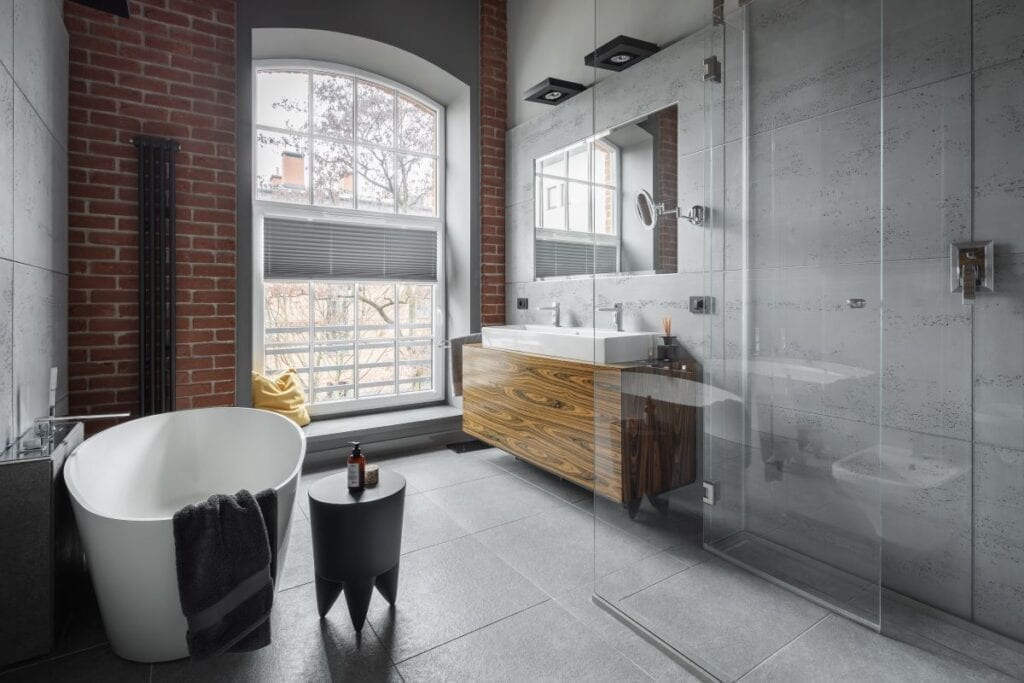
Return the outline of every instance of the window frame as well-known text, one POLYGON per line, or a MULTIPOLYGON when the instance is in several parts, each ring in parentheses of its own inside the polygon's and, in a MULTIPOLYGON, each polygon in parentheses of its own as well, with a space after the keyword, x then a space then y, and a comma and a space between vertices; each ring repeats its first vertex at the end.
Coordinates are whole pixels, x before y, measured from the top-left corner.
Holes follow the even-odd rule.
MULTIPOLYGON (((432 337, 433 353, 432 390, 413 393, 306 404, 313 417, 338 416, 374 410, 440 403, 446 399, 447 367, 443 341, 445 336, 447 312, 445 259, 446 221, 446 149, 445 145, 446 113, 444 106, 424 94, 395 81, 370 72, 340 64, 313 60, 291 59, 253 60, 251 72, 252 93, 251 106, 252 125, 249 147, 252 158, 251 170, 253 251, 252 256, 253 278, 252 365, 255 372, 265 371, 265 327, 263 260, 263 225, 266 218, 274 218, 435 230, 438 234, 437 244, 438 278, 434 292, 432 337), (309 203, 303 203, 258 199, 258 182, 256 168, 256 154, 259 125, 257 118, 258 96, 258 72, 263 70, 305 70, 340 75, 379 84, 433 108, 436 114, 436 216, 408 215, 397 213, 398 197, 395 197, 395 213, 313 205, 313 149, 309 150, 309 203)), ((294 133, 310 140, 323 137, 309 131, 294 133)), ((381 282, 421 285, 425 283, 390 280, 381 282)), ((334 280, 356 284, 370 281, 354 280, 334 280)), ((354 193, 353 207, 358 206, 354 193)), ((277 127, 261 126, 276 131, 277 127)))

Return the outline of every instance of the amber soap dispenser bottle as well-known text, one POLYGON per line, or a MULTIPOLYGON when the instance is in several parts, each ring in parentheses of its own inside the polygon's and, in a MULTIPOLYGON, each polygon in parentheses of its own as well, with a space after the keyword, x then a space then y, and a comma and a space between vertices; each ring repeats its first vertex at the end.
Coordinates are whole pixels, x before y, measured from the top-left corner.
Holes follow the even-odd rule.
POLYGON ((347 461, 347 482, 350 493, 355 493, 362 492, 365 487, 365 470, 366 460, 359 447, 359 442, 349 442, 353 447, 352 451, 347 461))

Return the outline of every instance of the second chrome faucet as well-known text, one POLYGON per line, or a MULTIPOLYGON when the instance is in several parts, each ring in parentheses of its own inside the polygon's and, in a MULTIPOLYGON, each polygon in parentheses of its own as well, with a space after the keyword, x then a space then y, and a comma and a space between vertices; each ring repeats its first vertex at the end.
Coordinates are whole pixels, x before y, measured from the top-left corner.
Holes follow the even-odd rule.
POLYGON ((556 301, 547 306, 537 307, 538 311, 552 311, 552 322, 555 327, 560 327, 561 322, 560 311, 560 304, 556 301))

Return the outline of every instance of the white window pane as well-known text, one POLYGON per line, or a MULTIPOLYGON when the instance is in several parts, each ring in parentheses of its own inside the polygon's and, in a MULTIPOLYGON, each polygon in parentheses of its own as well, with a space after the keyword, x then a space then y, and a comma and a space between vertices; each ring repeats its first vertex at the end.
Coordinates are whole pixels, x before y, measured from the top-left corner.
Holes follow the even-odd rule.
POLYGON ((564 207, 565 193, 565 181, 544 177, 539 182, 540 192, 539 203, 540 227, 547 229, 565 229, 565 211, 564 207))
POLYGON ((298 131, 306 131, 308 126, 308 91, 309 77, 306 72, 296 71, 258 71, 257 76, 257 91, 256 124, 298 131))
POLYGON ((357 207, 363 210, 395 213, 395 165, 393 152, 376 148, 361 147, 358 152, 357 207))
POLYGON ((320 140, 314 140, 314 203, 318 205, 347 208, 352 208, 354 204, 354 193, 353 146, 349 144, 320 140))
POLYGON ((432 158, 407 155, 398 155, 398 212, 404 214, 431 216, 437 215, 437 201, 436 160, 432 158))
POLYGON ((437 133, 436 112, 431 108, 402 95, 398 101, 398 131, 399 137, 398 144, 401 149, 432 154, 436 153, 437 141, 437 133))
POLYGON ((398 327, 400 337, 407 338, 431 338, 433 333, 433 285, 399 285, 398 327))
POLYGON ((354 339, 355 309, 355 285, 349 283, 315 282, 313 286, 314 298, 314 338, 316 342, 334 342, 354 339))
POLYGON ((313 125, 316 133, 333 137, 352 138, 353 95, 353 82, 351 78, 324 74, 313 74, 313 125))
POLYGON ((393 339, 395 332, 395 284, 361 284, 358 288, 358 339, 393 339))
POLYGON ((566 176, 566 158, 563 150, 540 161, 540 172, 547 175, 566 176))
POLYGON ((359 397, 390 395, 395 394, 395 379, 396 375, 395 352, 394 342, 362 342, 357 344, 358 377, 357 379, 359 397))
POLYGON ((587 145, 583 144, 571 149, 568 152, 568 176, 573 179, 578 180, 585 181, 589 180, 590 172, 588 161, 587 145))
POLYGON ((590 200, 590 187, 587 183, 569 182, 568 187, 568 228, 573 231, 582 232, 590 232, 589 206, 590 200))
POLYGON ((263 200, 308 203, 309 199, 308 185, 307 138, 302 136, 276 132, 258 128, 256 142, 257 199, 263 200))
POLYGON ((354 348, 350 343, 340 345, 319 345, 313 348, 314 368, 312 373, 314 389, 312 402, 321 403, 355 398, 354 365, 355 356, 354 348))
POLYGON ((395 92, 391 88, 360 80, 358 84, 358 100, 357 104, 358 120, 358 136, 360 140, 386 146, 394 146, 395 102, 395 92))
POLYGON ((617 234, 617 210, 615 204, 615 191, 609 188, 594 187, 594 230, 596 234, 611 235, 617 234))
POLYGON ((304 389, 308 389, 309 347, 309 283, 305 281, 297 282, 269 281, 264 283, 264 369, 266 374, 273 375, 290 368, 297 370, 304 389))
POLYGON ((432 389, 433 360, 432 343, 428 341, 423 343, 399 344, 399 393, 411 393, 421 391, 428 391, 432 389))

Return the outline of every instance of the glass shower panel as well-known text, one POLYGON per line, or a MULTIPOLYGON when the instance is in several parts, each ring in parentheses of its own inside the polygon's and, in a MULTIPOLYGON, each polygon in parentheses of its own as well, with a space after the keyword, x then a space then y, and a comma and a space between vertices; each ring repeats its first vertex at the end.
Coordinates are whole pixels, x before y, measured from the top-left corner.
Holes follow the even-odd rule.
POLYGON ((720 298, 720 327, 710 330, 711 366, 706 386, 740 399, 713 402, 705 412, 705 466, 718 498, 705 508, 704 541, 709 552, 877 629, 879 612, 882 522, 879 477, 884 456, 880 446, 882 309, 882 195, 881 2, 807 3, 788 13, 774 0, 757 0, 726 16, 723 48, 728 60, 721 98, 722 134, 713 176, 721 185, 723 213, 719 227, 724 268, 710 275, 720 298))

